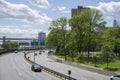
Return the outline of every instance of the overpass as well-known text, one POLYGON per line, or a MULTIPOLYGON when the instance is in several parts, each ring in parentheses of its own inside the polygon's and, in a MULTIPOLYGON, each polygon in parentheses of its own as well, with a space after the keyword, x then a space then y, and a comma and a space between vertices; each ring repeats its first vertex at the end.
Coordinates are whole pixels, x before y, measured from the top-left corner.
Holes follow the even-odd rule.
POLYGON ((25 46, 26 45, 30 45, 30 42, 34 40, 38 40, 39 39, 31 38, 12 38, 2 37, 4 38, 0 38, 0 44, 1 44, 5 41, 14 41, 14 40, 18 42, 19 44, 20 45, 25 46))
MULTIPOLYGON (((30 43, 34 40, 38 41, 38 39, 34 38, 8 38, 4 36, 2 37, 4 38, 0 38, 0 44, 1 44, 6 41, 15 41, 13 40, 17 41, 20 47, 25 48, 27 47, 28 49, 28 47, 33 45, 30 43)), ((37 47, 36 48, 40 47, 40 45, 37 47)), ((36 46, 37 46, 37 45, 36 44, 36 46)), ((43 46, 43 45, 42 44, 42 46, 43 46)))

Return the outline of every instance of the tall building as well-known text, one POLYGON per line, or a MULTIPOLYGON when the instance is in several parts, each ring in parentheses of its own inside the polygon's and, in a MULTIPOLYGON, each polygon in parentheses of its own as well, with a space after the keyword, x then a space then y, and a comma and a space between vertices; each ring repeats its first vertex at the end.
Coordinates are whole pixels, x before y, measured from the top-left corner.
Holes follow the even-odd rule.
POLYGON ((3 36, 3 42, 7 41, 6 40, 6 36, 3 36))
POLYGON ((80 6, 76 7, 78 8, 72 9, 71 10, 71 17, 75 16, 82 12, 84 10, 89 9, 91 9, 86 7, 80 6))
POLYGON ((117 26, 117 20, 115 18, 113 21, 113 26, 117 26))
POLYGON ((39 32, 38 35, 38 43, 41 45, 45 45, 45 43, 46 33, 42 32, 39 32))
MULTIPOLYGON (((76 7, 78 8, 71 9, 71 17, 78 15, 82 12, 82 11, 91 9, 91 8, 80 6, 76 7)), ((101 27, 95 29, 98 30, 106 30, 108 28, 104 26, 101 27)), ((117 21, 115 21, 114 24, 117 24, 117 21)), ((72 28, 73 31, 75 31, 77 30, 72 28)))
MULTIPOLYGON (((87 9, 91 9, 86 7, 80 6, 76 7, 78 8, 71 9, 71 17, 78 15, 83 11, 87 9)), ((73 31, 75 31, 77 30, 72 28, 73 31)))

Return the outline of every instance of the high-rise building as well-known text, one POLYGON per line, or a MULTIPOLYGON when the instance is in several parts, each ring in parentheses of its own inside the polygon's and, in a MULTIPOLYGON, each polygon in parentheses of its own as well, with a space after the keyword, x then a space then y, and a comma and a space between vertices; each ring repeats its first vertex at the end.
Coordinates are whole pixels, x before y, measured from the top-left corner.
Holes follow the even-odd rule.
POLYGON ((41 45, 45 45, 45 43, 46 33, 42 32, 39 32, 38 35, 38 43, 41 45))
POLYGON ((83 11, 84 10, 89 9, 91 9, 86 7, 80 6, 77 7, 79 8, 71 9, 71 15, 72 17, 77 15, 83 11))
POLYGON ((118 20, 114 19, 113 24, 113 26, 117 26, 117 21, 118 20))
POLYGON ((7 41, 6 40, 6 36, 3 36, 3 42, 7 41))
MULTIPOLYGON (((78 8, 71 9, 71 17, 78 15, 83 11, 87 9, 91 9, 86 7, 80 6, 76 7, 78 8)), ((75 27, 74 29, 72 28, 73 31, 76 31, 75 27)))

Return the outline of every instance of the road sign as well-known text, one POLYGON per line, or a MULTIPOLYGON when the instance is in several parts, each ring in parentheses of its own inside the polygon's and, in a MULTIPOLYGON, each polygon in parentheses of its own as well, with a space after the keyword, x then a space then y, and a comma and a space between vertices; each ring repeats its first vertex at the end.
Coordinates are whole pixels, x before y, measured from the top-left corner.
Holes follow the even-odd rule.
POLYGON ((36 46, 40 45, 41 46, 45 46, 45 42, 39 42, 35 40, 31 42, 31 46, 36 46))
POLYGON ((39 44, 42 46, 46 45, 45 44, 45 42, 40 42, 39 44))
POLYGON ((31 42, 32 47, 33 46, 37 46, 38 45, 38 41, 35 40, 31 42))

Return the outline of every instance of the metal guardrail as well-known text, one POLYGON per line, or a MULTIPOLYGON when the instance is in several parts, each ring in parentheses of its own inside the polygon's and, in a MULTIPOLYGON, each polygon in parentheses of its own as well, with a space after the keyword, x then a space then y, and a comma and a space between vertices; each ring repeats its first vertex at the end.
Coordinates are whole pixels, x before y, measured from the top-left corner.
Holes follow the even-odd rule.
MULTIPOLYGON (((63 80, 78 80, 70 76, 60 73, 46 67, 42 66, 42 70, 43 70, 48 73, 50 73, 57 77, 62 79, 63 80)), ((28 57, 25 56, 29 53, 25 53, 24 56, 24 57, 29 63, 34 64, 33 60, 32 62, 28 57)), ((37 64, 37 63, 36 62, 36 64, 37 64)))

